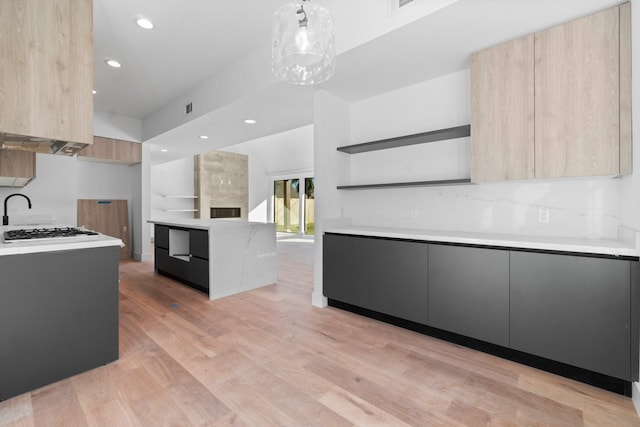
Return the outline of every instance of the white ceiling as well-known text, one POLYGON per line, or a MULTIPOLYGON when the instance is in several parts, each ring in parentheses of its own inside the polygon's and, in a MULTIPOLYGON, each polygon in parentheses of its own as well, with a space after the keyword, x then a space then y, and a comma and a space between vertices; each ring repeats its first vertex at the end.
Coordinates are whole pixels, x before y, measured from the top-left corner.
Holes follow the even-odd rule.
POLYGON ((143 141, 152 145, 152 163, 158 163, 227 146, 310 124, 313 120, 312 99, 314 89, 325 89, 351 102, 467 68, 469 54, 473 51, 618 4, 619 0, 416 0, 399 11, 391 11, 390 0, 318 0, 334 15, 338 50, 336 74, 330 81, 316 87, 300 87, 277 82, 271 75, 269 62, 271 21, 274 11, 289 0, 206 1, 200 0, 163 1, 151 0, 94 0, 94 58, 95 110, 143 120, 143 141), (180 110, 183 102, 199 97, 203 109, 187 120, 180 110), (139 14, 150 19, 157 25, 154 30, 146 31, 136 27, 134 20, 139 14), (120 69, 112 69, 103 63, 108 58, 118 59, 124 66, 120 69), (249 127, 241 122, 246 117, 257 118, 258 124, 249 127), (196 138, 200 134, 209 134, 207 142, 196 138))

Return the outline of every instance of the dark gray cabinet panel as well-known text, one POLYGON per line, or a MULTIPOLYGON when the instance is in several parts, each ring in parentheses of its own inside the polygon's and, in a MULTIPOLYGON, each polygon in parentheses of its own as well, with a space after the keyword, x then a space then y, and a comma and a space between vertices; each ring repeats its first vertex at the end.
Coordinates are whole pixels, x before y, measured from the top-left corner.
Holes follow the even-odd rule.
POLYGON ((209 242, 208 231, 204 230, 194 229, 189 229, 189 242, 190 254, 195 257, 201 258, 207 260, 209 259, 209 242))
POLYGON ((168 250, 162 248, 156 247, 155 254, 155 268, 159 271, 168 273, 173 276, 180 278, 188 278, 188 272, 189 262, 182 259, 170 256, 168 250))
POLYGON ((188 254, 180 254, 183 255, 192 255, 184 259, 178 257, 170 256, 169 249, 170 230, 172 227, 161 225, 155 225, 155 268, 157 272, 168 276, 206 292, 208 292, 209 286, 209 242, 207 230, 176 228, 188 232, 188 254))
POLYGON ((169 248, 169 227, 162 225, 155 225, 154 236, 154 242, 156 247, 167 249, 169 248))
POLYGON ((427 320, 427 256, 428 244, 422 243, 350 236, 325 234, 323 242, 323 280, 325 297, 382 313, 425 324, 427 320))
POLYGON ((0 270, 3 276, 0 288, 0 399, 5 399, 108 363, 118 358, 119 316, 118 273, 119 247, 111 247, 15 255, 0 256, 0 270))
POLYGON ((630 261, 552 254, 517 252, 511 252, 510 336, 511 348, 626 380, 631 380, 631 363, 638 364, 637 359, 631 362, 631 303, 630 280, 631 270, 630 261))
POLYGON ((430 244, 429 249, 428 274, 428 325, 438 328, 503 346, 509 346, 509 251, 479 248, 430 244))

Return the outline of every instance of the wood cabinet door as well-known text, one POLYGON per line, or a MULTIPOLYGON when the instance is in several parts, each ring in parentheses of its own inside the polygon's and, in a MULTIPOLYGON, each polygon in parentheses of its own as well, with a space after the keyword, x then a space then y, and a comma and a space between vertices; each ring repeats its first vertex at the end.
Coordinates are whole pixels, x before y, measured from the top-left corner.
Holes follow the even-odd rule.
POLYGON ((132 249, 130 243, 128 205, 127 200, 85 199, 79 199, 77 205, 77 216, 78 226, 85 227, 103 234, 121 239, 125 246, 120 249, 120 259, 130 259, 132 256, 132 249))
POLYGON ((2 60, 2 71, 0 75, 0 91, 2 98, 0 105, 0 131, 25 135, 91 144, 93 139, 93 2, 89 0, 14 0, 0 2, 0 26, 2 33, 0 40, 0 56, 2 60))
POLYGON ((613 8, 535 33, 535 160, 536 178, 583 176, 616 175, 620 170, 620 77, 619 8, 613 8))
POLYGON ((472 54, 470 70, 471 80, 471 181, 476 182, 515 179, 534 179, 534 36, 530 35, 472 54))
POLYGON ((0 149, 0 176, 6 177, 29 178, 35 177, 36 168, 36 153, 18 150, 4 149, 0 149))
POLYGON ((141 143, 95 136, 93 144, 82 149, 78 152, 78 157, 98 161, 131 165, 141 162, 141 143))

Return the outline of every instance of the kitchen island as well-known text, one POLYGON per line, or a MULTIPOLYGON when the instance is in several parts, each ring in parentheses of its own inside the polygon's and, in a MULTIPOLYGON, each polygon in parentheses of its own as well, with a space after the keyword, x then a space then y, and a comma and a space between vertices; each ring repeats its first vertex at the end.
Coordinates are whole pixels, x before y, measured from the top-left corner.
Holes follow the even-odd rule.
POLYGON ((150 220, 155 226, 154 232, 155 250, 155 268, 158 273, 175 279, 200 290, 208 294, 211 300, 220 298, 240 292, 275 283, 277 279, 276 274, 276 233, 274 224, 253 222, 209 219, 186 219, 182 220, 150 220))
MULTIPOLYGON (((3 400, 111 362, 118 359, 119 298, 118 293, 118 256, 121 240, 100 234, 75 238, 63 238, 39 241, 0 243, 0 270, 2 274, 0 291, 0 399, 3 400)), ((0 236, 6 231, 17 227, 0 227, 0 236)))

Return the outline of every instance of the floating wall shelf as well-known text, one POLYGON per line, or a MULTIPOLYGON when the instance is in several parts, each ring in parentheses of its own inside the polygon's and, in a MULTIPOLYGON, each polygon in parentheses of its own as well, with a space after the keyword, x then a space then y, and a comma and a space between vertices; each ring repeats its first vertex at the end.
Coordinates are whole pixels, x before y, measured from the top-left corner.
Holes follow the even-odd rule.
POLYGON ((470 124, 461 126, 437 130, 416 134, 397 137, 375 141, 352 145, 347 146, 337 147, 337 150, 345 153, 352 154, 399 147, 418 144, 433 142, 470 136, 470 124))
POLYGON ((426 181, 406 182, 390 183, 370 184, 337 186, 337 190, 353 190, 372 189, 391 188, 414 187, 435 186, 458 185, 466 185, 471 183, 470 179, 452 179, 450 180, 438 180, 426 181))
MULTIPOLYGON (((401 147, 411 145, 427 143, 438 141, 454 139, 470 136, 470 125, 463 125, 455 127, 430 131, 417 134, 403 136, 346 146, 338 147, 337 150, 348 154, 354 154, 372 151, 401 147)), ((337 190, 354 190, 409 187, 439 186, 454 185, 465 185, 471 183, 470 179, 466 178, 460 179, 438 180, 406 182, 386 183, 351 185, 345 185, 337 186, 337 190)))

